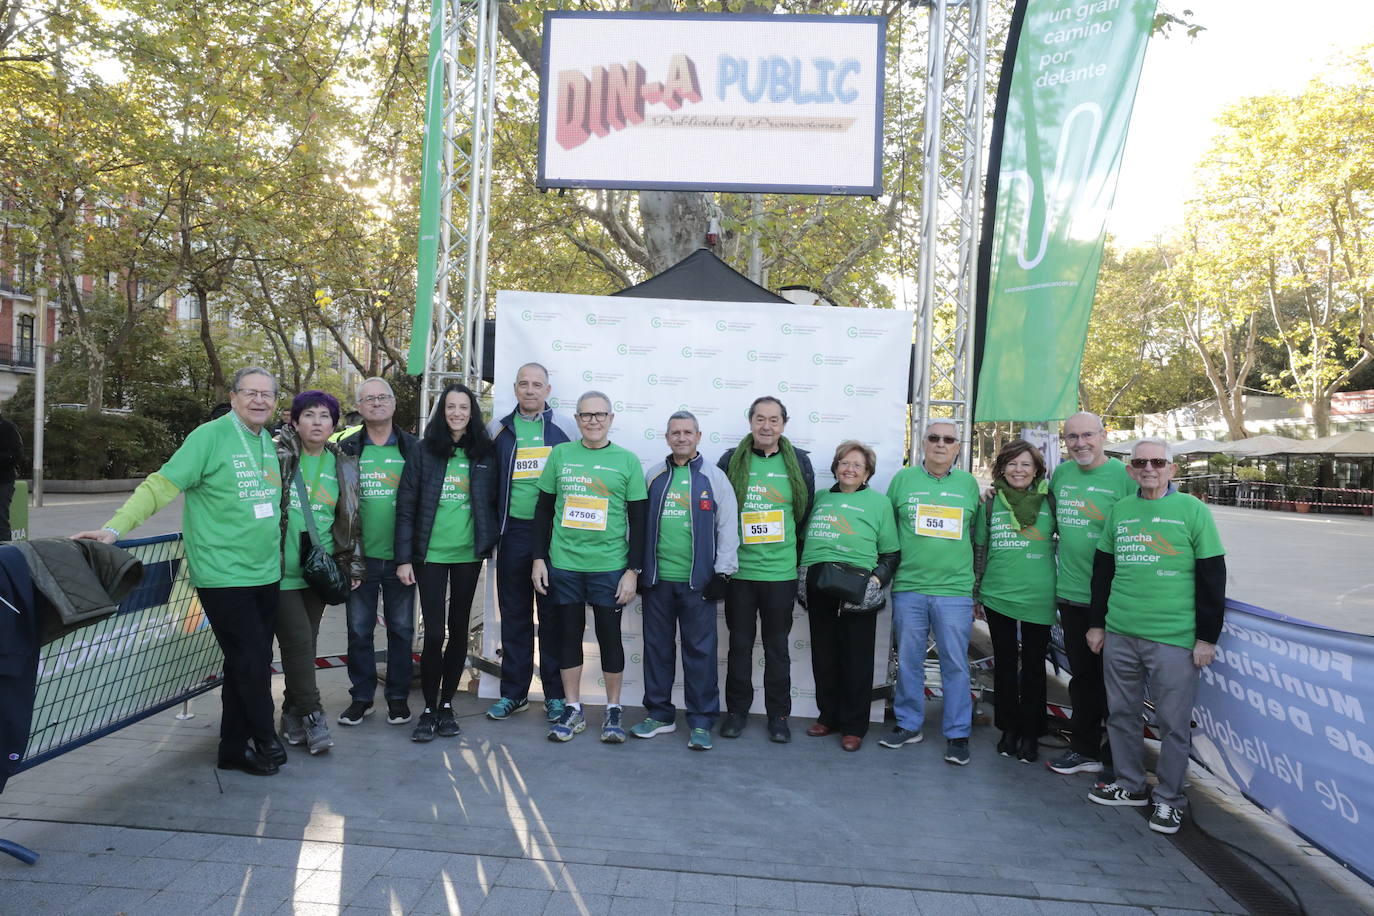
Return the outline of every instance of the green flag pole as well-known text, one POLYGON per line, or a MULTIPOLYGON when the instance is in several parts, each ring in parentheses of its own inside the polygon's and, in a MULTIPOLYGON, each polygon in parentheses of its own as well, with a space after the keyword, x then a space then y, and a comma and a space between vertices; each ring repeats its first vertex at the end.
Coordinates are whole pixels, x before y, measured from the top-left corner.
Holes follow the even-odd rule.
POLYGON ((423 375, 428 367, 431 340, 439 235, 441 193, 444 177, 441 172, 443 137, 443 100, 444 78, 442 53, 444 13, 443 0, 432 0, 428 66, 425 130, 422 158, 422 175, 417 262, 416 300, 412 323, 412 333, 407 365, 408 375, 423 375))

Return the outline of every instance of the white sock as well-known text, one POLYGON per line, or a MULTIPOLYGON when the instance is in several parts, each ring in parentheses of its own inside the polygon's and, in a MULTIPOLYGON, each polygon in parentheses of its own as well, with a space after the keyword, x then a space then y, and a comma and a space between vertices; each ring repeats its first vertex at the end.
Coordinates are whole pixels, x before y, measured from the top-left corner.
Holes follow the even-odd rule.
POLYGON ((607 708, 608 712, 611 709, 622 709, 621 704, 617 703, 608 703, 607 708))
POLYGON ((582 704, 579 702, 568 702, 566 705, 570 707, 576 711, 580 713, 582 710, 582 704))

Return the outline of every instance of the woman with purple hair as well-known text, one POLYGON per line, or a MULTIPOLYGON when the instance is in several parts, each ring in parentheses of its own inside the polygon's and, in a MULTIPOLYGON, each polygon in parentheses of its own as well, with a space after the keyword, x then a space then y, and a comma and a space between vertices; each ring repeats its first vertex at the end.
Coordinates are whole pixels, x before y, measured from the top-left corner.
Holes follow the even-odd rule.
POLYGON ((291 746, 305 743, 312 756, 333 746, 316 683, 317 636, 325 602, 303 579, 301 561, 312 545, 300 492, 304 488, 321 544, 338 560, 357 588, 366 572, 361 547, 358 459, 344 454, 329 438, 340 419, 340 406, 335 396, 313 389, 294 396, 288 424, 284 425, 275 440, 282 479, 281 525, 284 560, 275 630, 285 682, 280 728, 283 737, 291 746))

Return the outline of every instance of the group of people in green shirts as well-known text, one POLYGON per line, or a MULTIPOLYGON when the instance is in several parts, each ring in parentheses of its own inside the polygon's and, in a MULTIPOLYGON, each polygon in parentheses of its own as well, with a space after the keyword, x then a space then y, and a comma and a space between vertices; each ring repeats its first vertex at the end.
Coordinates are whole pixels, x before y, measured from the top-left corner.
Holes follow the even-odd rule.
POLYGON ((423 742, 460 733, 452 703, 467 651, 469 613, 482 565, 493 553, 501 631, 501 694, 485 714, 499 722, 528 708, 536 654, 550 741, 569 741, 588 726, 580 694, 586 609, 590 604, 607 701, 599 737, 609 744, 674 732, 673 679, 680 645, 690 749, 710 750, 713 736, 740 737, 754 702, 755 635, 763 642, 763 703, 770 741, 790 742, 791 685, 789 639, 796 604, 808 613, 818 716, 808 736, 838 735, 844 751, 859 751, 869 726, 877 618, 890 590, 898 672, 893 702, 896 724, 878 743, 893 750, 923 740, 926 654, 933 636, 942 676, 945 761, 967 765, 973 716, 967 651, 974 616, 985 618, 994 646, 997 752, 1034 763, 1045 721, 1045 650, 1057 615, 1072 673, 1072 746, 1046 766, 1059 773, 1116 771, 1090 791, 1090 800, 1107 805, 1148 805, 1139 717, 1147 681, 1163 743, 1151 827, 1173 833, 1181 821, 1196 668, 1210 663, 1221 625, 1226 570, 1215 526, 1204 504, 1174 490, 1167 443, 1142 439, 1127 465, 1105 456, 1102 420, 1084 412, 1064 424, 1068 460, 1050 472, 1037 448, 1018 439, 999 450, 988 490, 957 466, 961 437, 953 421, 935 420, 921 433, 921 460, 895 473, 884 495, 870 488, 877 456, 857 439, 840 443, 830 465, 836 484, 817 494, 810 455, 787 440, 785 405, 768 395, 749 405, 749 434, 712 464, 700 454, 701 427, 685 409, 668 418, 667 457, 645 473, 634 453, 611 442, 612 402, 603 392, 584 392, 571 423, 551 410, 548 370, 531 362, 516 372, 516 409, 486 425, 475 393, 461 385, 448 386, 418 439, 392 426, 395 397, 384 379, 368 379, 357 392, 363 427, 332 443, 340 404, 324 391, 297 394, 275 443, 265 430, 279 398, 276 380, 259 366, 234 376, 229 413, 196 429, 161 469, 146 479, 103 529, 76 534, 113 542, 184 492, 184 536, 192 583, 225 657, 219 766, 266 776, 286 761, 280 736, 317 754, 332 745, 313 677, 322 601, 302 578, 300 562, 312 542, 321 543, 353 581, 348 606, 350 704, 337 721, 358 726, 371 711, 377 681, 373 634, 380 593, 388 632, 387 721, 407 724, 414 592, 419 593, 425 636, 420 666, 424 709, 410 737, 423 742), (638 593, 643 598, 645 717, 627 730, 623 719, 621 611, 638 593), (280 722, 274 724, 269 672, 274 634, 280 644, 286 686, 280 722), (723 719, 716 663, 716 606, 723 599, 728 638, 723 719))

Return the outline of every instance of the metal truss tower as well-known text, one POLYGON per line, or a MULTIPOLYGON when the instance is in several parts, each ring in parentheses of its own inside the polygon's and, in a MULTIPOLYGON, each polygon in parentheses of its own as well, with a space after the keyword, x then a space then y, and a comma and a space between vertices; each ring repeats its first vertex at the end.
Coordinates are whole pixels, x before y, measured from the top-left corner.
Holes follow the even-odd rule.
POLYGON ((926 102, 922 151, 924 168, 918 277, 917 357, 913 371, 913 452, 920 455, 919 439, 928 420, 945 416, 957 422, 963 444, 964 466, 968 466, 973 407, 974 313, 979 225, 983 192, 983 135, 987 32, 987 0, 921 0, 929 12, 929 38, 926 74, 926 102))
POLYGON ((432 321, 426 331, 425 361, 420 402, 421 425, 446 384, 457 380, 480 392, 485 332, 488 236, 498 45, 498 0, 437 0, 435 13, 442 16, 442 49, 433 66, 442 71, 442 154, 437 261, 432 321))

